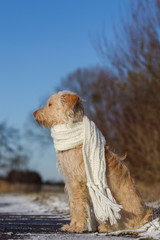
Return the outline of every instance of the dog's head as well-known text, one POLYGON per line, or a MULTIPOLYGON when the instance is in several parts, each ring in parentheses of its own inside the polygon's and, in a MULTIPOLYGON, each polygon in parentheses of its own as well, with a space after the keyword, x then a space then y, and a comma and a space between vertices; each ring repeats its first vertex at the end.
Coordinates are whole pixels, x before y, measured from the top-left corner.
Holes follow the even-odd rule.
POLYGON ((81 121, 82 121, 83 117, 83 107, 80 98, 74 93, 67 91, 61 91, 56 94, 52 94, 48 100, 46 105, 33 113, 34 116, 39 125, 42 125, 47 128, 51 128, 55 125, 59 124, 76 122, 81 121))

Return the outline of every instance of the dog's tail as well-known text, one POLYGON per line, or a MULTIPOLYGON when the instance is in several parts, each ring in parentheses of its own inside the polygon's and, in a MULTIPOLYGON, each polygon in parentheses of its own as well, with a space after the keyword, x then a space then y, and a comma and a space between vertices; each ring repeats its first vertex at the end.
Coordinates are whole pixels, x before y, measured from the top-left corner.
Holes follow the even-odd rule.
MULTIPOLYGON (((127 152, 123 155, 121 156, 115 153, 110 151, 110 152, 112 156, 117 158, 121 161, 125 160, 127 156, 127 152)), ((106 151, 109 151, 110 149, 110 147, 108 146, 106 146, 106 151)))
POLYGON ((119 157, 121 161, 125 160, 127 156, 127 151, 123 156, 119 156, 119 157))

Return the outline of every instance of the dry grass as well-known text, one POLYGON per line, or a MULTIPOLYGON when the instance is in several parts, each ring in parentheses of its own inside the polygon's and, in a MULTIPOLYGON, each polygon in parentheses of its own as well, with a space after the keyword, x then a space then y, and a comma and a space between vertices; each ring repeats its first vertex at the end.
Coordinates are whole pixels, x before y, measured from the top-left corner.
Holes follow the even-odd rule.
POLYGON ((41 190, 41 185, 27 184, 14 183, 10 183, 4 180, 0 180, 0 192, 1 194, 6 193, 23 193, 36 192, 41 190))

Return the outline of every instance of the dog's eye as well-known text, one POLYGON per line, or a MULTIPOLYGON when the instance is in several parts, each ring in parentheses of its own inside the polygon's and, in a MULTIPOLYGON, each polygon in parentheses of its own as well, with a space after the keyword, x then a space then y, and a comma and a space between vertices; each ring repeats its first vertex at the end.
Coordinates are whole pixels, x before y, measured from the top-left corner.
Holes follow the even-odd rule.
POLYGON ((52 105, 53 104, 49 103, 48 106, 51 107, 52 105))

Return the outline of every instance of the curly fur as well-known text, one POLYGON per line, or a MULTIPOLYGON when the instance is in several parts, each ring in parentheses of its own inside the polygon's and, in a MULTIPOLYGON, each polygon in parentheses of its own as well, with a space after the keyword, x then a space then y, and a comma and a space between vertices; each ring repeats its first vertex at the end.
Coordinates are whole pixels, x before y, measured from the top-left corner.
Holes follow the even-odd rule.
MULTIPOLYGON (((107 170, 106 174, 109 187, 117 203, 123 206, 121 213, 121 218, 116 225, 111 226, 108 222, 104 223, 97 223, 99 232, 110 232, 122 229, 135 229, 140 227, 149 221, 152 214, 151 210, 146 209, 145 205, 136 189, 134 181, 131 176, 129 170, 119 156, 111 151, 106 145, 106 158, 107 170)), ((60 172, 64 179, 66 189, 68 194, 69 200, 71 219, 71 223, 62 227, 63 231, 80 233, 86 231, 91 231, 87 223, 87 219, 90 218, 95 221, 93 213, 91 212, 92 206, 88 191, 86 184, 87 182, 83 158, 82 151, 82 145, 75 148, 57 153, 58 160, 57 165, 60 172)), ((82 121, 83 117, 83 107, 81 101, 75 93, 64 91, 66 92, 60 92, 50 97, 45 107, 41 108, 34 113, 35 118, 40 125, 50 128, 56 124, 82 121)))

